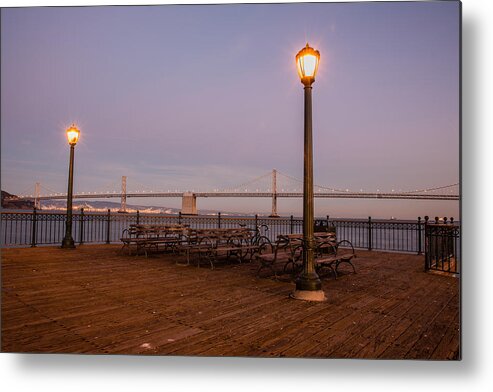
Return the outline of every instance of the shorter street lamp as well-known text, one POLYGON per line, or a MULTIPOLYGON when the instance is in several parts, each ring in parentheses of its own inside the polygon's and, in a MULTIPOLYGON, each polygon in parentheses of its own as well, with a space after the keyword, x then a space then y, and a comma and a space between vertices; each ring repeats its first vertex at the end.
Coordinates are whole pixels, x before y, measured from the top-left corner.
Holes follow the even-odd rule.
POLYGON ((71 249, 75 248, 74 241, 72 237, 72 209, 73 187, 73 177, 74 155, 74 150, 75 146, 78 141, 80 134, 80 130, 73 123, 66 131, 67 139, 70 146, 69 174, 68 181, 67 204, 66 229, 65 236, 62 242, 61 248, 67 248, 71 249))
POLYGON ((304 166, 303 189, 303 270, 296 282, 296 289, 291 296, 296 299, 312 301, 322 301, 326 300, 320 279, 315 270, 314 263, 314 200, 313 177, 312 119, 312 86, 318 69, 320 58, 320 52, 310 47, 307 42, 305 47, 296 54, 296 61, 298 72, 301 82, 304 86, 304 166))

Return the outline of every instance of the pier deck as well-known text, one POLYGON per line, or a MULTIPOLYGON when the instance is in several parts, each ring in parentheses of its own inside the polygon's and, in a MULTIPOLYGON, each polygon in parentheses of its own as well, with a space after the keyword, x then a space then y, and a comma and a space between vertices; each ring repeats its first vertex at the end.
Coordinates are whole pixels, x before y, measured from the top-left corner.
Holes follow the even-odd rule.
POLYGON ((423 272, 424 256, 360 251, 355 262, 358 274, 342 273, 337 280, 329 276, 322 283, 329 301, 322 303, 309 303, 288 298, 295 285, 286 276, 277 281, 271 278, 256 278, 256 264, 219 264, 216 270, 174 264, 178 257, 171 255, 156 255, 149 257, 120 255, 116 245, 83 245, 74 250, 64 250, 52 247, 13 249, 2 249, 2 326, 1 347, 3 352, 19 352, 228 356, 413 359, 457 359, 459 355, 459 279, 423 272))

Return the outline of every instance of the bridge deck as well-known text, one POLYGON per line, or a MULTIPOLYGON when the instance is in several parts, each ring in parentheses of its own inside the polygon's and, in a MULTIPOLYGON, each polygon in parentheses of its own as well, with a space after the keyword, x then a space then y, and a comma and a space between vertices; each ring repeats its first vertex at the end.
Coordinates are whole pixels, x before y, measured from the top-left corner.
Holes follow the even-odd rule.
POLYGON ((219 265, 216 270, 176 265, 174 256, 158 255, 150 257, 118 255, 115 245, 86 245, 72 251, 52 248, 2 249, 2 351, 13 352, 121 353, 220 356, 400 358, 456 359, 459 351, 459 286, 457 278, 423 273, 423 256, 360 251, 356 263, 358 274, 342 274, 338 280, 328 277, 323 280, 328 301, 324 303, 310 303, 288 299, 295 285, 287 279, 255 278, 255 264, 219 265))
MULTIPOLYGON (((432 200, 459 200, 461 196, 457 194, 409 193, 374 193, 352 192, 315 192, 313 197, 320 198, 366 199, 393 199, 432 200)), ((90 199, 113 198, 140 198, 144 197, 151 198, 161 197, 170 198, 183 198, 184 192, 163 192, 129 193, 124 194, 120 193, 108 192, 99 194, 93 193, 77 194, 73 195, 73 199, 90 199)), ((272 192, 247 192, 193 192, 194 197, 205 197, 209 198, 222 197, 236 197, 243 198, 245 197, 270 198, 274 197, 272 192)), ((31 196, 27 197, 19 197, 14 200, 39 200, 43 201, 50 200, 65 200, 67 196, 66 194, 48 196, 44 195, 37 198, 31 196)), ((276 192, 275 196, 279 198, 303 198, 303 192, 276 192)))

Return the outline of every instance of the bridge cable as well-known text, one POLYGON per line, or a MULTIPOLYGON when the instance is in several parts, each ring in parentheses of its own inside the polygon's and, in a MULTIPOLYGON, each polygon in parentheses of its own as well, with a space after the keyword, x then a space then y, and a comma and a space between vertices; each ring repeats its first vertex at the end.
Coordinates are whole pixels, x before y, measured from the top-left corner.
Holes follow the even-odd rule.
POLYGON ((58 192, 51 189, 41 184, 40 183, 40 188, 49 192, 53 194, 62 194, 62 192, 58 192))
POLYGON ((403 193, 409 194, 414 193, 425 192, 437 190, 454 187, 459 185, 459 183, 454 183, 456 184, 452 184, 444 186, 437 187, 424 189, 412 191, 406 191, 400 193, 403 193))
MULTIPOLYGON (((459 185, 459 183, 454 183, 456 184, 453 184, 442 186, 437 187, 418 190, 408 191, 402 191, 398 193, 408 194, 438 190, 453 187, 459 185)), ((346 193, 349 191, 345 190, 342 190, 325 186, 314 184, 314 187, 317 187, 323 189, 340 192, 342 193, 346 193)), ((288 178, 298 182, 303 183, 303 181, 294 177, 278 171, 278 173, 288 178)), ((386 192, 389 193, 391 192, 386 192)))
POLYGON ((33 192, 30 194, 34 195, 34 191, 32 186, 30 186, 28 187, 24 190, 22 192, 18 192, 18 194, 14 195, 20 197, 25 197, 27 192, 33 192))
POLYGON ((248 181, 241 184, 235 187, 232 187, 226 188, 222 191, 228 191, 228 190, 232 191, 236 189, 240 189, 254 182, 259 181, 259 180, 272 175, 272 172, 269 172, 265 174, 248 181))
MULTIPOLYGON (((328 187, 315 184, 314 183, 314 187, 333 191, 338 192, 345 193, 348 191, 344 190, 333 188, 328 187)), ((301 180, 297 178, 286 174, 279 171, 276 171, 283 176, 295 181, 299 183, 303 183, 303 180, 301 180)))

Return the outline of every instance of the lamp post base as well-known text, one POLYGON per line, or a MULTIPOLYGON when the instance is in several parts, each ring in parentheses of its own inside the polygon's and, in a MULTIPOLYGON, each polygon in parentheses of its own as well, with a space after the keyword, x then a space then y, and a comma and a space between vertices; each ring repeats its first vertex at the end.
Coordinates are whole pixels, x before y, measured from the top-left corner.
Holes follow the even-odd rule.
POLYGON ((327 299, 323 290, 318 290, 314 291, 310 290, 295 290, 294 292, 290 294, 291 298, 300 300, 318 302, 323 302, 327 300, 327 299))
POLYGON ((307 291, 318 291, 322 289, 322 284, 320 279, 317 273, 313 271, 308 273, 304 273, 299 276, 296 282, 296 290, 307 291))
POLYGON ((62 242, 61 248, 68 249, 74 249, 76 248, 75 245, 73 238, 69 237, 65 237, 62 242))
POLYGON ((291 294, 291 298, 309 301, 325 301, 326 297, 324 291, 322 290, 322 286, 319 276, 314 272, 306 273, 301 275, 296 282, 296 290, 291 294))

